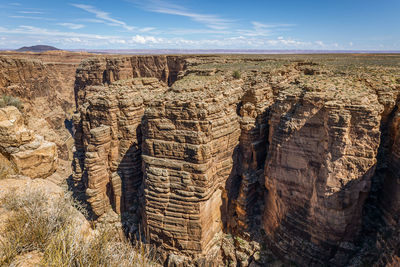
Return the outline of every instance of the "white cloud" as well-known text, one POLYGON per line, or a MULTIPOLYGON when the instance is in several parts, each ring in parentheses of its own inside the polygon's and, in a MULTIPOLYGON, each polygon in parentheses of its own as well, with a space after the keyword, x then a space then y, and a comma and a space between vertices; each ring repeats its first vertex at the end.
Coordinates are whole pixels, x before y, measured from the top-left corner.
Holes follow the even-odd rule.
POLYGON ((86 26, 82 24, 68 23, 57 23, 57 25, 63 26, 73 30, 80 29, 86 26))
POLYGON ((267 24, 259 22, 253 21, 252 23, 251 21, 252 29, 248 29, 242 30, 244 29, 237 30, 237 33, 247 36, 251 37, 262 36, 269 36, 276 33, 281 31, 290 29, 290 28, 296 26, 293 24, 267 24))
POLYGON ((267 24, 259 22, 254 21, 252 22, 251 22, 255 29, 259 29, 272 28, 278 28, 289 27, 293 27, 297 25, 293 24, 280 24, 282 23, 274 24, 267 24))
MULTIPOLYGON (((153 49, 157 48, 162 49, 315 49, 320 41, 314 42, 307 42, 280 36, 276 38, 254 37, 244 35, 215 37, 199 39, 190 39, 179 37, 161 37, 153 35, 143 35, 139 34, 126 36, 127 35, 106 35, 79 33, 72 31, 65 31, 42 28, 24 25, 14 28, 7 28, 0 26, 0 36, 7 39, 2 39, 0 43, 2 47, 9 48, 22 46, 34 43, 41 43, 53 45, 63 48, 82 48, 95 49, 112 48, 117 49, 142 48, 153 49)), ((325 48, 334 48, 334 44, 328 44, 325 48)))
POLYGON ((232 20, 220 18, 219 16, 210 14, 204 14, 192 12, 186 9, 185 7, 178 5, 159 0, 150 0, 148 4, 139 3, 136 1, 129 1, 140 5, 143 8, 149 11, 159 13, 173 15, 181 16, 189 18, 194 21, 204 24, 207 27, 212 29, 219 30, 227 29, 231 26, 233 22, 232 20))
POLYGON ((26 14, 44 14, 44 12, 38 11, 20 11, 17 13, 26 14))
POLYGON ((130 43, 142 44, 142 45, 150 43, 153 44, 158 44, 163 42, 163 39, 161 38, 157 38, 153 36, 145 36, 137 35, 133 37, 127 42, 130 43))
POLYGON ((115 26, 119 26, 128 31, 133 31, 137 29, 137 27, 131 26, 124 22, 110 17, 109 13, 100 10, 90 5, 80 4, 70 4, 73 6, 79 8, 95 15, 97 18, 110 23, 112 23, 108 25, 115 26))
POLYGON ((13 16, 9 16, 9 18, 24 19, 42 20, 51 21, 55 19, 53 19, 41 17, 28 16, 22 15, 11 15, 13 16))
POLYGON ((315 43, 319 46, 323 47, 326 45, 321 41, 316 41, 315 43))
POLYGON ((146 32, 155 30, 155 28, 153 27, 146 27, 138 30, 141 32, 146 32))
POLYGON ((78 19, 77 21, 87 22, 94 23, 107 23, 103 20, 97 19, 83 18, 85 19, 78 19))
POLYGON ((81 39, 76 37, 73 37, 71 38, 64 39, 68 42, 69 40, 69 42, 80 43, 83 41, 81 39))
POLYGON ((224 35, 228 35, 233 34, 229 31, 225 30, 216 30, 204 28, 202 29, 193 29, 189 28, 181 29, 177 28, 174 28, 166 30, 158 32, 168 35, 178 35, 197 34, 213 34, 224 35))
POLYGON ((80 37, 90 39, 105 39, 120 38, 117 36, 109 36, 103 35, 89 34, 69 32, 64 32, 56 30, 50 30, 45 28, 41 28, 27 25, 21 25, 18 27, 13 29, 9 29, 2 27, 0 27, 0 33, 9 34, 19 34, 23 36, 29 35, 32 36, 39 36, 62 37, 66 37, 70 38, 75 37, 80 37))

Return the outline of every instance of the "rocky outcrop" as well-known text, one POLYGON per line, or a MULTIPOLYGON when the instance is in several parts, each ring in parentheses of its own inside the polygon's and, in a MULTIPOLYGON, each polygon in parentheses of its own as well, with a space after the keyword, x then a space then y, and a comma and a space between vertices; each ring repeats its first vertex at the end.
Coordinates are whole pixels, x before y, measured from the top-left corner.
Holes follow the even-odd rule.
POLYGON ((84 103, 87 91, 85 88, 89 85, 95 85, 110 84, 116 81, 142 77, 152 77, 169 84, 172 84, 177 78, 180 71, 184 70, 185 66, 185 62, 182 57, 170 56, 140 56, 122 57, 94 58, 83 61, 77 71, 75 83, 75 99, 78 106, 84 103))
POLYGON ((166 89, 166 82, 175 78, 184 67, 183 59, 175 57, 154 56, 152 57, 130 57, 98 58, 84 61, 78 70, 75 83, 75 95, 80 114, 74 115, 76 155, 74 165, 75 171, 74 178, 77 184, 81 181, 85 186, 93 210, 96 215, 102 215, 111 204, 117 212, 127 211, 131 208, 136 209, 138 204, 138 189, 142 183, 141 158, 141 122, 146 102, 152 101, 152 97, 166 89))
POLYGON ((57 148, 54 143, 46 141, 40 135, 34 135, 32 131, 27 129, 25 125, 21 114, 15 106, 9 106, 4 108, 0 109, 0 145, 3 169, 7 171, 8 169, 11 175, 13 172, 35 178, 46 178, 55 172, 57 167, 57 148))
POLYGON ((154 78, 137 78, 118 83, 118 82, 106 87, 98 86, 87 87, 86 103, 80 109, 80 114, 75 117, 76 158, 75 165, 75 181, 78 183, 83 180, 87 187, 86 191, 93 210, 96 215, 102 215, 112 203, 116 212, 127 211, 137 203, 138 191, 142 181, 141 160, 141 146, 142 140, 140 127, 144 111, 144 103, 151 95, 164 90, 163 84, 154 78))
POLYGON ((400 257, 398 253, 400 246, 400 219, 399 215, 400 207, 400 199, 399 197, 400 187, 399 183, 400 175, 399 165, 400 161, 400 139, 399 135, 400 131, 400 120, 398 107, 395 107, 388 121, 387 146, 382 148, 386 153, 383 158, 384 160, 380 165, 380 169, 377 173, 378 182, 382 183, 382 189, 379 193, 378 205, 379 210, 375 212, 375 216, 383 219, 377 230, 377 241, 372 249, 376 251, 375 256, 378 258, 376 266, 396 266, 400 264, 400 257))
POLYGON ((28 127, 44 137, 48 140, 57 144, 59 152, 60 158, 64 160, 71 160, 71 142, 71 134, 67 128, 74 104, 74 93, 73 89, 76 68, 81 60, 91 55, 82 53, 72 53, 60 51, 39 53, 28 53, 6 52, 0 53, 0 93, 4 96, 9 96, 18 97, 26 117, 28 118, 26 121, 28 127))
POLYGON ((384 212, 385 216, 388 221, 389 225, 398 225, 400 221, 399 213, 400 205, 400 199, 398 193, 400 189, 399 183, 400 175, 400 121, 400 115, 398 110, 396 110, 393 115, 393 118, 390 126, 390 139, 392 143, 389 153, 388 167, 384 185, 384 192, 382 196, 382 208, 384 212))
MULTIPOLYGON (((71 165, 71 161, 73 157, 73 152, 74 140, 71 135, 72 130, 71 117, 74 104, 74 92, 73 87, 75 79, 75 73, 80 61, 84 58, 94 56, 93 54, 83 53, 76 53, 61 51, 56 51, 40 53, 30 53, 8 52, 2 51, 0 57, 0 100, 8 99, 12 99, 19 104, 24 115, 27 128, 42 136, 47 140, 56 144, 58 152, 58 164, 57 173, 50 178, 57 184, 64 182, 72 174, 71 165), (17 97, 19 101, 14 100, 17 97)), ((25 155, 20 156, 32 158, 30 159, 34 160, 33 156, 25 155)), ((35 144, 42 142, 38 141, 35 144)))
MULTIPOLYGON (((136 223, 141 224, 147 241, 156 245, 161 253, 161 258, 168 266, 217 265, 223 260, 246 265, 264 265, 270 262, 259 255, 271 255, 260 251, 263 242, 282 260, 304 266, 345 265, 357 250, 355 241, 362 228, 364 203, 369 195, 372 177, 376 174, 376 165, 383 165, 378 153, 385 142, 382 137, 386 125, 392 125, 391 136, 390 177, 385 180, 386 195, 396 195, 397 116, 393 116, 399 90, 392 86, 393 78, 381 83, 379 76, 372 82, 357 71, 345 73, 340 67, 321 67, 314 63, 300 61, 288 64, 267 63, 260 59, 248 62, 241 57, 223 57, 213 66, 206 57, 176 57, 162 56, 122 57, 98 58, 84 61, 76 73, 75 94, 78 113, 74 116, 75 134, 75 182, 83 186, 94 213, 99 216, 112 207, 116 212, 135 214, 136 223), (233 78, 232 71, 224 63, 244 69, 241 79, 233 78)), ((386 220, 394 225, 398 224, 396 215, 398 202, 396 197, 382 197, 386 220)))
MULTIPOLYGON (((291 85, 281 89, 271 111, 268 155, 265 168, 265 186, 268 191, 264 217, 264 228, 278 254, 302 265, 322 265, 326 263, 326 259, 336 255, 339 244, 353 240, 360 228, 362 207, 370 188, 370 180, 375 170, 377 152, 380 141, 380 115, 383 110, 375 95, 367 90, 359 92, 355 95, 346 95, 346 98, 340 99, 334 89, 316 88, 305 87, 301 85, 291 85)), ((342 84, 340 88, 346 90, 346 85, 342 84)))
MULTIPOLYGON (((189 256, 204 255, 217 252, 212 248, 219 242, 222 231, 224 210, 223 203, 227 178, 234 174, 234 161, 240 134, 238 117, 236 113, 237 103, 242 93, 240 82, 226 82, 212 79, 199 87, 188 79, 184 79, 177 82, 161 98, 153 99, 146 110, 143 121, 143 146, 144 194, 145 198, 144 209, 144 219, 146 234, 150 241, 168 251, 189 256)), ((216 259, 214 255, 207 258, 209 262, 216 259)))
POLYGON ((263 172, 268 145, 267 140, 269 127, 268 122, 269 109, 273 102, 273 94, 272 89, 269 83, 265 81, 259 81, 255 84, 248 84, 244 85, 244 93, 239 104, 240 108, 239 113, 240 133, 237 162, 235 162, 236 174, 230 178, 228 187, 229 195, 227 199, 228 204, 227 215, 227 227, 230 232, 242 235, 247 232, 253 227, 258 227, 261 220, 260 215, 260 203, 256 202, 262 201, 264 178, 263 172))

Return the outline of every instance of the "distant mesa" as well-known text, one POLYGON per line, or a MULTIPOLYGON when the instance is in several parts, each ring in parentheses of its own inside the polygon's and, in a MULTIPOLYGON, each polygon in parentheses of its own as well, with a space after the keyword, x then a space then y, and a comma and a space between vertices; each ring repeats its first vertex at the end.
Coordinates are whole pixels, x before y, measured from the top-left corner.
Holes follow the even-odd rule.
POLYGON ((50 51, 61 50, 57 48, 52 46, 42 45, 34 45, 36 46, 31 46, 27 47, 25 46, 20 48, 15 51, 19 52, 43 52, 50 51))

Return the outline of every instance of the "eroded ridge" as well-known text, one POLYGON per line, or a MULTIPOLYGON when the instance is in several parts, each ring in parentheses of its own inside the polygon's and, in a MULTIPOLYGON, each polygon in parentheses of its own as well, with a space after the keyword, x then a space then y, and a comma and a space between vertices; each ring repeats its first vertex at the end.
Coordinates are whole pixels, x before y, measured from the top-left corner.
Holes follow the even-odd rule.
MULTIPOLYGON (((300 84, 281 89, 272 109, 269 122, 270 128, 269 147, 265 172, 265 185, 268 191, 264 217, 264 228, 273 241, 274 245, 278 252, 296 262, 304 264, 324 264, 326 258, 335 254, 339 243, 353 240, 360 228, 362 207, 370 188, 370 180, 375 171, 376 157, 380 139, 380 113, 384 110, 377 100, 377 96, 368 90, 344 97, 340 99, 333 88, 328 91, 323 88, 307 88, 300 84), (297 235, 300 239, 292 239, 297 235)), ((346 83, 340 87, 345 89, 346 83)))
POLYGON ((87 95, 85 104, 80 107, 80 113, 75 117, 77 157, 75 163, 75 179, 78 183, 82 178, 86 186, 86 192, 89 198, 88 200, 95 214, 99 216, 106 212, 107 208, 112 205, 117 213, 128 210, 137 204, 138 190, 142 182, 141 159, 141 145, 142 141, 141 130, 141 123, 144 112, 145 102, 149 95, 155 94, 165 89, 164 85, 155 78, 137 78, 114 83, 108 86, 90 86, 86 88, 87 95))
POLYGON ((146 110, 143 122, 143 148, 145 207, 145 221, 147 234, 150 240, 169 250, 187 254, 206 254, 219 239, 217 235, 222 233, 222 218, 223 206, 222 199, 225 192, 225 183, 228 176, 233 175, 233 155, 238 144, 240 132, 236 106, 242 92, 239 82, 226 82, 218 80, 202 83, 201 87, 184 79, 175 83, 173 87, 159 99, 154 99, 146 110))
MULTIPOLYGON (((75 89, 78 112, 75 117, 75 182, 83 186, 94 213, 100 216, 112 207, 117 213, 126 212, 134 213, 147 241, 156 245, 161 252, 161 260, 171 265, 219 264, 223 261, 246 266, 251 263, 263 266, 271 262, 257 242, 265 242, 279 259, 304 266, 345 265, 358 250, 355 241, 367 216, 362 214, 377 166, 381 169, 387 163, 378 155, 384 146, 391 153, 386 158, 392 170, 382 183, 391 196, 396 193, 398 128, 396 108, 400 82, 383 74, 379 68, 370 70, 346 69, 340 66, 321 66, 315 63, 295 60, 279 62, 275 60, 237 57, 144 57, 106 57, 85 61, 78 70, 75 89), (226 247, 225 234, 240 236, 254 245, 252 250, 239 242, 226 247), (239 77, 231 74, 238 66, 242 71, 239 77), (374 78, 369 77, 369 72, 375 73, 374 78)), ((382 197, 380 204, 385 206, 383 216, 389 224, 396 225, 397 217, 393 216, 398 202, 397 197, 382 197)))

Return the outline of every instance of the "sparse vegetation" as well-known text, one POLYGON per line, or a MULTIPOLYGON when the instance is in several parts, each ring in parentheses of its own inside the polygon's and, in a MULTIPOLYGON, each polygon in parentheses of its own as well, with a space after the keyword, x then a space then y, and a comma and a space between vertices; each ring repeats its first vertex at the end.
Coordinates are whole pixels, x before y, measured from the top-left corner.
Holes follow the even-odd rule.
POLYGON ((232 77, 235 79, 240 79, 241 77, 241 76, 240 72, 236 70, 236 71, 233 72, 232 77))
POLYGON ((0 99, 0 108, 2 108, 8 106, 14 106, 20 110, 21 111, 23 107, 22 103, 18 97, 15 97, 8 95, 3 94, 1 98, 0 99))
POLYGON ((5 179, 6 179, 10 176, 9 175, 13 173, 12 169, 7 166, 0 166, 0 180, 5 179))
POLYGON ((13 166, 0 152, 0 180, 9 178, 9 176, 15 174, 16 170, 15 171, 15 166, 13 166))
POLYGON ((82 234, 82 224, 77 223, 76 219, 78 211, 81 207, 74 202, 70 196, 63 197, 51 197, 40 191, 28 190, 21 194, 9 194, 0 199, 0 207, 6 210, 9 215, 4 224, 4 230, 0 235, 0 266, 8 266, 13 263, 16 257, 31 252, 40 252, 40 265, 47 266, 153 266, 149 251, 144 245, 133 245, 123 236, 119 235, 117 229, 92 230, 90 234, 82 234))

